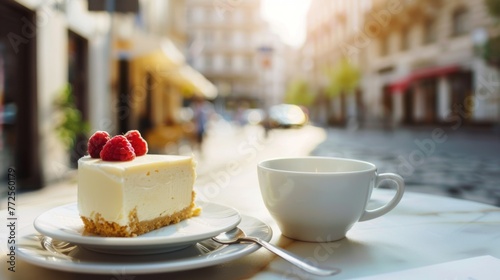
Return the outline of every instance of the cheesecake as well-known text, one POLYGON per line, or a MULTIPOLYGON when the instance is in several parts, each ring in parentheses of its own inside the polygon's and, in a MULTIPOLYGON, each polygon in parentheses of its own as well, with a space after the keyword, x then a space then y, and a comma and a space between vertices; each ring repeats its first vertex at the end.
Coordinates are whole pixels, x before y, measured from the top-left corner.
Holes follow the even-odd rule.
POLYGON ((183 220, 199 214, 201 210, 194 203, 195 193, 193 187, 196 176, 195 169, 196 165, 193 157, 183 156, 146 154, 127 161, 108 161, 88 156, 81 157, 78 162, 78 208, 79 214, 84 224, 84 233, 89 234, 94 234, 102 236, 125 237, 134 237, 171 224, 177 223, 183 220))

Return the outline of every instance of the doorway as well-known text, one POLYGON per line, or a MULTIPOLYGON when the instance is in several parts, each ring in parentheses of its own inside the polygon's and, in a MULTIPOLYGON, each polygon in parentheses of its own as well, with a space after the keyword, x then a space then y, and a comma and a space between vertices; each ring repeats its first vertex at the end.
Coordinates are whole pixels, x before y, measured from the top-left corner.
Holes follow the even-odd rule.
POLYGON ((1 151, 0 155, 4 168, 0 169, 2 182, 6 180, 7 167, 12 166, 16 169, 16 183, 18 191, 38 189, 42 187, 42 174, 40 166, 38 129, 37 102, 36 47, 36 30, 29 27, 29 23, 36 23, 36 13, 14 1, 0 1, 0 17, 3 21, 0 25, 0 138, 1 151))
POLYGON ((409 87, 404 91, 403 96, 403 123, 409 125, 414 123, 414 117, 413 119, 414 113, 414 90, 411 88, 413 87, 409 87))
POLYGON ((430 79, 426 79, 420 82, 420 86, 424 96, 424 114, 422 122, 425 124, 432 124, 436 123, 437 107, 437 78, 431 78, 430 79))
MULTIPOLYGON (((87 122, 89 118, 88 115, 88 40, 82 36, 73 31, 69 30, 68 35, 68 82, 72 89, 71 94, 72 94, 76 109, 81 112, 82 121, 87 122)), ((85 155, 87 150, 87 139, 84 134, 76 135, 75 144, 70 154, 70 163, 72 167, 77 167, 77 163, 78 159, 85 155)))
POLYGON ((456 73, 449 76, 451 87, 451 111, 453 115, 458 116, 466 123, 473 114, 473 107, 466 103, 471 97, 473 93, 472 74, 470 71, 464 71, 462 72, 456 73))

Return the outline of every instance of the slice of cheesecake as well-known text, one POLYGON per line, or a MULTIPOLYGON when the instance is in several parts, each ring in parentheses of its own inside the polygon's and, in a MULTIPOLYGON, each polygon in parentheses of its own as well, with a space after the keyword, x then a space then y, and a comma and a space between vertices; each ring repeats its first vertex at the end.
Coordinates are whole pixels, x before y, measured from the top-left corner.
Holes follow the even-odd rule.
POLYGON ((192 157, 167 155, 154 155, 148 154, 129 161, 115 162, 92 158, 88 156, 82 157, 78 162, 78 209, 85 226, 85 232, 106 236, 129 237, 140 235, 167 225, 172 224, 199 214, 200 209, 195 206, 194 199, 195 194, 193 187, 196 175, 195 170, 195 162, 192 157))

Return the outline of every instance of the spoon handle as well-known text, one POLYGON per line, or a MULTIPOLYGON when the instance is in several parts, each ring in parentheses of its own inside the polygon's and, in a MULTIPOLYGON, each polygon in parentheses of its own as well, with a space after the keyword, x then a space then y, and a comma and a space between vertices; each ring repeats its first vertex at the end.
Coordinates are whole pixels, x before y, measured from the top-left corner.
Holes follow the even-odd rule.
POLYGON ((326 269, 324 268, 320 268, 312 265, 303 260, 289 252, 273 245, 265 241, 255 237, 246 236, 248 237, 240 238, 242 240, 254 242, 258 244, 281 257, 291 263, 304 270, 308 272, 316 275, 323 276, 333 275, 339 273, 341 269, 331 268, 326 269))

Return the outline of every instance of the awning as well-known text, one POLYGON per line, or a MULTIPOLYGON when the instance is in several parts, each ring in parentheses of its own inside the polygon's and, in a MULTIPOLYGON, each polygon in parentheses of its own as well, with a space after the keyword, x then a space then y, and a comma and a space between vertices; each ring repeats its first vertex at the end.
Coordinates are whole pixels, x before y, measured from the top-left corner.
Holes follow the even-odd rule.
POLYGON ((175 69, 175 71, 170 71, 165 73, 164 77, 171 82, 180 86, 185 92, 190 93, 194 95, 199 94, 203 95, 206 99, 214 99, 217 95, 217 88, 201 74, 188 65, 182 65, 184 66, 175 69))
POLYGON ((413 82, 424 79, 443 76, 460 71, 460 67, 456 65, 450 65, 452 66, 432 67, 433 68, 420 69, 415 71, 409 75, 390 84, 389 85, 390 91, 394 93, 396 92, 403 93, 408 89, 413 82))
POLYGON ((181 89, 185 95, 199 95, 211 100, 217 96, 217 88, 200 73, 185 63, 185 59, 182 53, 171 40, 137 32, 131 40, 131 46, 127 49, 115 50, 115 57, 129 60, 137 62, 144 67, 147 67, 150 72, 161 76, 181 89))
POLYGON ((121 39, 115 39, 113 51, 114 53, 114 57, 121 59, 133 59, 150 55, 154 53, 160 53, 164 55, 164 58, 169 64, 179 66, 185 63, 185 59, 182 53, 170 39, 149 34, 137 31, 133 35, 132 37, 125 40, 121 39))

